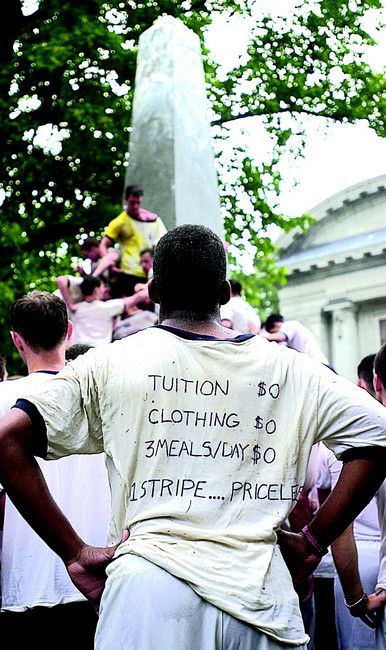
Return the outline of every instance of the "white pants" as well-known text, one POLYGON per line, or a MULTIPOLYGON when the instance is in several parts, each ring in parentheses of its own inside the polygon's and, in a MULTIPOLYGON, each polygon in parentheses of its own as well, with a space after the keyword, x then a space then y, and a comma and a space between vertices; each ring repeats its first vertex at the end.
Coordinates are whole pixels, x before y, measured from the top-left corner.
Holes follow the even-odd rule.
MULTIPOLYGON (((359 618, 354 618, 345 605, 344 600, 343 591, 338 577, 335 575, 335 599, 336 619, 339 643, 339 650, 375 650, 375 630, 370 628, 359 618)), ((379 542, 361 540, 357 540, 357 545, 359 569, 364 589, 368 594, 373 593, 376 585, 379 566, 379 542)))
POLYGON ((383 614, 382 622, 379 626, 376 631, 376 650, 386 650, 386 608, 383 614))
POLYGON ((184 582, 144 559, 130 555, 130 572, 125 576, 108 580, 103 595, 96 635, 95 650, 306 650, 306 645, 289 645, 276 642, 254 628, 236 619, 205 601, 199 596, 184 582))

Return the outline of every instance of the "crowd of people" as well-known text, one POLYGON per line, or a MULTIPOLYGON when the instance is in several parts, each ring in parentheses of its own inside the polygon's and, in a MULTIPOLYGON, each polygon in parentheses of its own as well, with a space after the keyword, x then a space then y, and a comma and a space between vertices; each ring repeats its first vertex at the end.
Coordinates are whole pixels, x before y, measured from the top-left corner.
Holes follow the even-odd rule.
POLYGON ((12 338, 29 375, 9 382, 4 371, 0 390, 0 480, 3 487, 0 638, 10 635, 13 650, 35 643, 41 648, 165 650, 306 650, 385 650, 386 646, 386 469, 386 345, 359 363, 357 385, 338 375, 311 332, 301 323, 273 313, 263 323, 243 296, 240 281, 228 281, 224 245, 208 228, 186 225, 167 232, 158 216, 142 208, 143 190, 129 185, 125 194, 126 210, 110 223, 101 242, 91 237, 82 242, 83 263, 73 276, 59 276, 55 293, 34 291, 18 298, 11 311, 12 338))

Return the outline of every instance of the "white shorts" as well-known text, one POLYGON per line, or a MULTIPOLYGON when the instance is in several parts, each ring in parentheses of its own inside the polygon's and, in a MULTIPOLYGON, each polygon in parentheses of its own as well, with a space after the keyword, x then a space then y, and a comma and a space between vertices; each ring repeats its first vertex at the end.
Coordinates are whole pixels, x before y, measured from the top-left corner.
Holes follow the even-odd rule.
POLYGON ((125 556, 125 562, 129 570, 125 576, 107 580, 101 603, 100 615, 96 633, 95 650, 270 650, 306 650, 306 645, 288 645, 277 642, 245 623, 218 609, 198 596, 189 585, 148 561, 133 555, 125 556))

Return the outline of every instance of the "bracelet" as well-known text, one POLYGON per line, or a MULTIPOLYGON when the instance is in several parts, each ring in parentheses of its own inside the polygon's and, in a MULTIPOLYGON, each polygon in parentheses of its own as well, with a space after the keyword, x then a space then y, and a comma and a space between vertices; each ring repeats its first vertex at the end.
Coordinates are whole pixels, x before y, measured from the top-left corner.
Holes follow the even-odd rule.
POLYGON ((307 525, 306 526, 305 525, 301 531, 301 532, 304 536, 316 554, 322 556, 326 555, 328 553, 328 549, 320 545, 316 538, 314 536, 309 529, 307 525))
POLYGON ((345 606, 351 611, 352 609, 365 603, 368 601, 368 596, 364 589, 361 597, 355 602, 351 604, 348 604, 345 598, 344 599, 345 606))

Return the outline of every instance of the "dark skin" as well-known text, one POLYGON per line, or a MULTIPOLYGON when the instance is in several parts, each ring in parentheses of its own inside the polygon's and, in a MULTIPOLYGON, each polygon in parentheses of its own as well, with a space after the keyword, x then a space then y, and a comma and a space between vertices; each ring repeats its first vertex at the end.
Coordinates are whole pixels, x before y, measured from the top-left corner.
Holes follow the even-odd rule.
MULTIPOLYGON (((34 456, 45 456, 46 440, 39 437, 29 417, 24 411, 14 408, 2 419, 0 427, 0 480, 12 500, 31 526, 62 559, 73 582, 82 593, 98 608, 105 581, 105 568, 111 561, 117 547, 98 548, 87 545, 76 532, 53 500, 34 456)), ((344 466, 336 488, 317 513, 309 525, 312 532, 322 545, 327 546, 340 535, 371 498, 384 478, 383 464, 367 460, 353 460, 344 466)), ((224 280, 218 298, 218 303, 211 314, 195 318, 178 311, 165 312, 161 300, 160 323, 187 331, 212 336, 223 340, 229 338, 229 330, 220 324, 219 306, 229 300, 229 284, 224 280)), ((277 530, 278 539, 283 555, 295 582, 303 580, 312 573, 321 557, 314 553, 302 533, 291 533, 277 530)), ((149 284, 149 295, 157 303, 159 298, 155 284, 152 280, 149 284)), ((122 542, 130 535, 126 530, 122 542)), ((238 336, 238 332, 232 332, 232 336, 238 336)))

